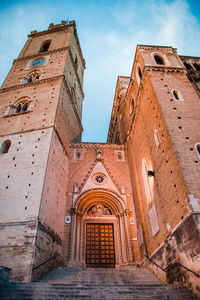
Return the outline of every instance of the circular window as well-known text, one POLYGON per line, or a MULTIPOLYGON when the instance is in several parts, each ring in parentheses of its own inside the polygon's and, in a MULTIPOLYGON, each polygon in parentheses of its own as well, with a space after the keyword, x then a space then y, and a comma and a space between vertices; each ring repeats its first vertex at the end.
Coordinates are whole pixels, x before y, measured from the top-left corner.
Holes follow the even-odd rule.
POLYGON ((45 60, 43 59, 38 59, 34 61, 31 63, 31 66, 37 66, 43 63, 44 63, 45 60))
POLYGON ((94 182, 97 184, 101 184, 105 183, 106 178, 104 174, 95 174, 94 177, 94 182))

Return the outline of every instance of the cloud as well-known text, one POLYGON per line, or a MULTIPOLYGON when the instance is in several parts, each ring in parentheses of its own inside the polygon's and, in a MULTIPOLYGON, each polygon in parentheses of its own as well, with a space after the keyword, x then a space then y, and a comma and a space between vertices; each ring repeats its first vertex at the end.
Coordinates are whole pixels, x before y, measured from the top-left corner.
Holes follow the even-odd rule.
POLYGON ((119 75, 129 76, 130 74, 137 44, 166 45, 177 47, 179 54, 192 55, 199 55, 200 41, 200 27, 196 17, 191 13, 189 2, 184 0, 128 0, 124 1, 104 0, 97 1, 63 0, 59 1, 59 5, 54 1, 36 1, 30 2, 23 1, 20 3, 9 6, 0 11, 1 25, 0 39, 1 47, 0 51, 1 79, 3 79, 11 66, 12 60, 17 57, 26 39, 27 34, 33 29, 42 30, 46 29, 51 22, 57 23, 66 18, 75 19, 77 23, 77 28, 81 46, 86 62, 86 67, 84 85, 84 91, 86 96, 84 101, 83 124, 85 131, 83 135, 84 141, 106 141, 106 137, 108 129, 117 77, 119 75))

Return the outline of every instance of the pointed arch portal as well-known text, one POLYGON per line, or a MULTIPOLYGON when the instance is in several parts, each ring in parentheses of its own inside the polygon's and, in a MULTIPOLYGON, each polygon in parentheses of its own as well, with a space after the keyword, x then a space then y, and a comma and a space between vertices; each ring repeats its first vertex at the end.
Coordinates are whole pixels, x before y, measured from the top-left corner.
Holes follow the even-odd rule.
POLYGON ((68 263, 69 266, 107 267, 116 267, 131 264, 133 261, 132 248, 130 239, 130 235, 128 223, 128 218, 129 210, 127 210, 124 200, 114 193, 113 192, 101 189, 92 189, 82 194, 76 201, 72 209, 71 237, 70 246, 70 259, 68 263))

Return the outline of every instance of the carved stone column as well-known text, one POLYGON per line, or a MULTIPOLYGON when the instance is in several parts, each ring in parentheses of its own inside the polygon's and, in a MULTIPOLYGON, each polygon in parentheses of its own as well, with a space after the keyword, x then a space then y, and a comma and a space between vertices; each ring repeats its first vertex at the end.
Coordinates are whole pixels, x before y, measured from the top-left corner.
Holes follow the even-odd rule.
POLYGON ((79 259, 80 255, 79 250, 80 252, 80 244, 79 246, 80 240, 80 217, 81 219, 80 214, 77 214, 76 221, 76 233, 75 240, 76 238, 75 254, 75 259, 76 263, 79 263, 79 259))
POLYGON ((75 243, 76 239, 75 241, 76 233, 76 213, 77 213, 75 209, 73 208, 71 211, 72 218, 71 225, 71 231, 70 248, 70 258, 68 264, 68 266, 72 266, 74 265, 75 253, 75 243))
POLYGON ((83 242, 85 235, 84 227, 83 214, 80 219, 80 262, 81 266, 85 266, 85 261, 83 257, 84 257, 83 252, 84 251, 83 242))
POLYGON ((120 217, 119 215, 115 216, 117 217, 117 232, 118 244, 119 262, 117 263, 122 264, 122 240, 120 230, 120 217))
POLYGON ((121 234, 122 248, 122 260, 124 264, 127 264, 127 253, 126 238, 126 234, 124 224, 124 218, 123 214, 120 214, 120 219, 119 217, 120 223, 120 230, 121 234))
POLYGON ((130 238, 130 233, 128 223, 128 216, 129 210, 126 209, 124 213, 124 214, 125 230, 127 234, 126 233, 127 240, 127 244, 128 250, 127 248, 128 252, 127 250, 128 254, 128 261, 131 262, 133 261, 132 246, 130 238))

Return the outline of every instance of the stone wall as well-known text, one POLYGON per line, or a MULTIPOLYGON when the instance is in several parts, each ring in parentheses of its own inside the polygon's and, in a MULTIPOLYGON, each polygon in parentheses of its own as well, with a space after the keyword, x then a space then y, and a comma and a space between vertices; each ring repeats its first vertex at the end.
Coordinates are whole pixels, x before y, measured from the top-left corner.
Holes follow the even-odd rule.
POLYGON ((65 217, 66 195, 66 191, 68 179, 68 170, 69 164, 67 155, 55 131, 53 131, 47 166, 46 170, 42 196, 41 199, 39 215, 39 222, 36 239, 35 248, 35 252, 33 268, 33 275, 32 280, 36 279, 49 270, 53 266, 60 264, 64 259, 63 245, 64 241, 64 223, 65 217))
POLYGON ((37 223, 33 221, 26 221, 24 222, 20 222, 0 223, 0 265, 7 267, 11 269, 10 278, 11 281, 25 281, 27 282, 31 280, 31 275, 32 269, 31 267, 34 255, 34 246, 37 228, 37 223))
POLYGON ((158 265, 157 266, 153 263, 147 259, 144 261, 144 265, 155 273, 160 279, 169 283, 176 283, 185 285, 189 288, 193 290, 197 295, 200 295, 199 282, 199 278, 191 272, 186 269, 187 268, 199 274, 200 274, 200 240, 199 231, 196 225, 197 221, 196 218, 200 218, 199 214, 190 214, 185 220, 181 222, 178 226, 154 254, 149 257, 158 265), (165 272, 158 267, 159 266, 163 268, 165 272))

